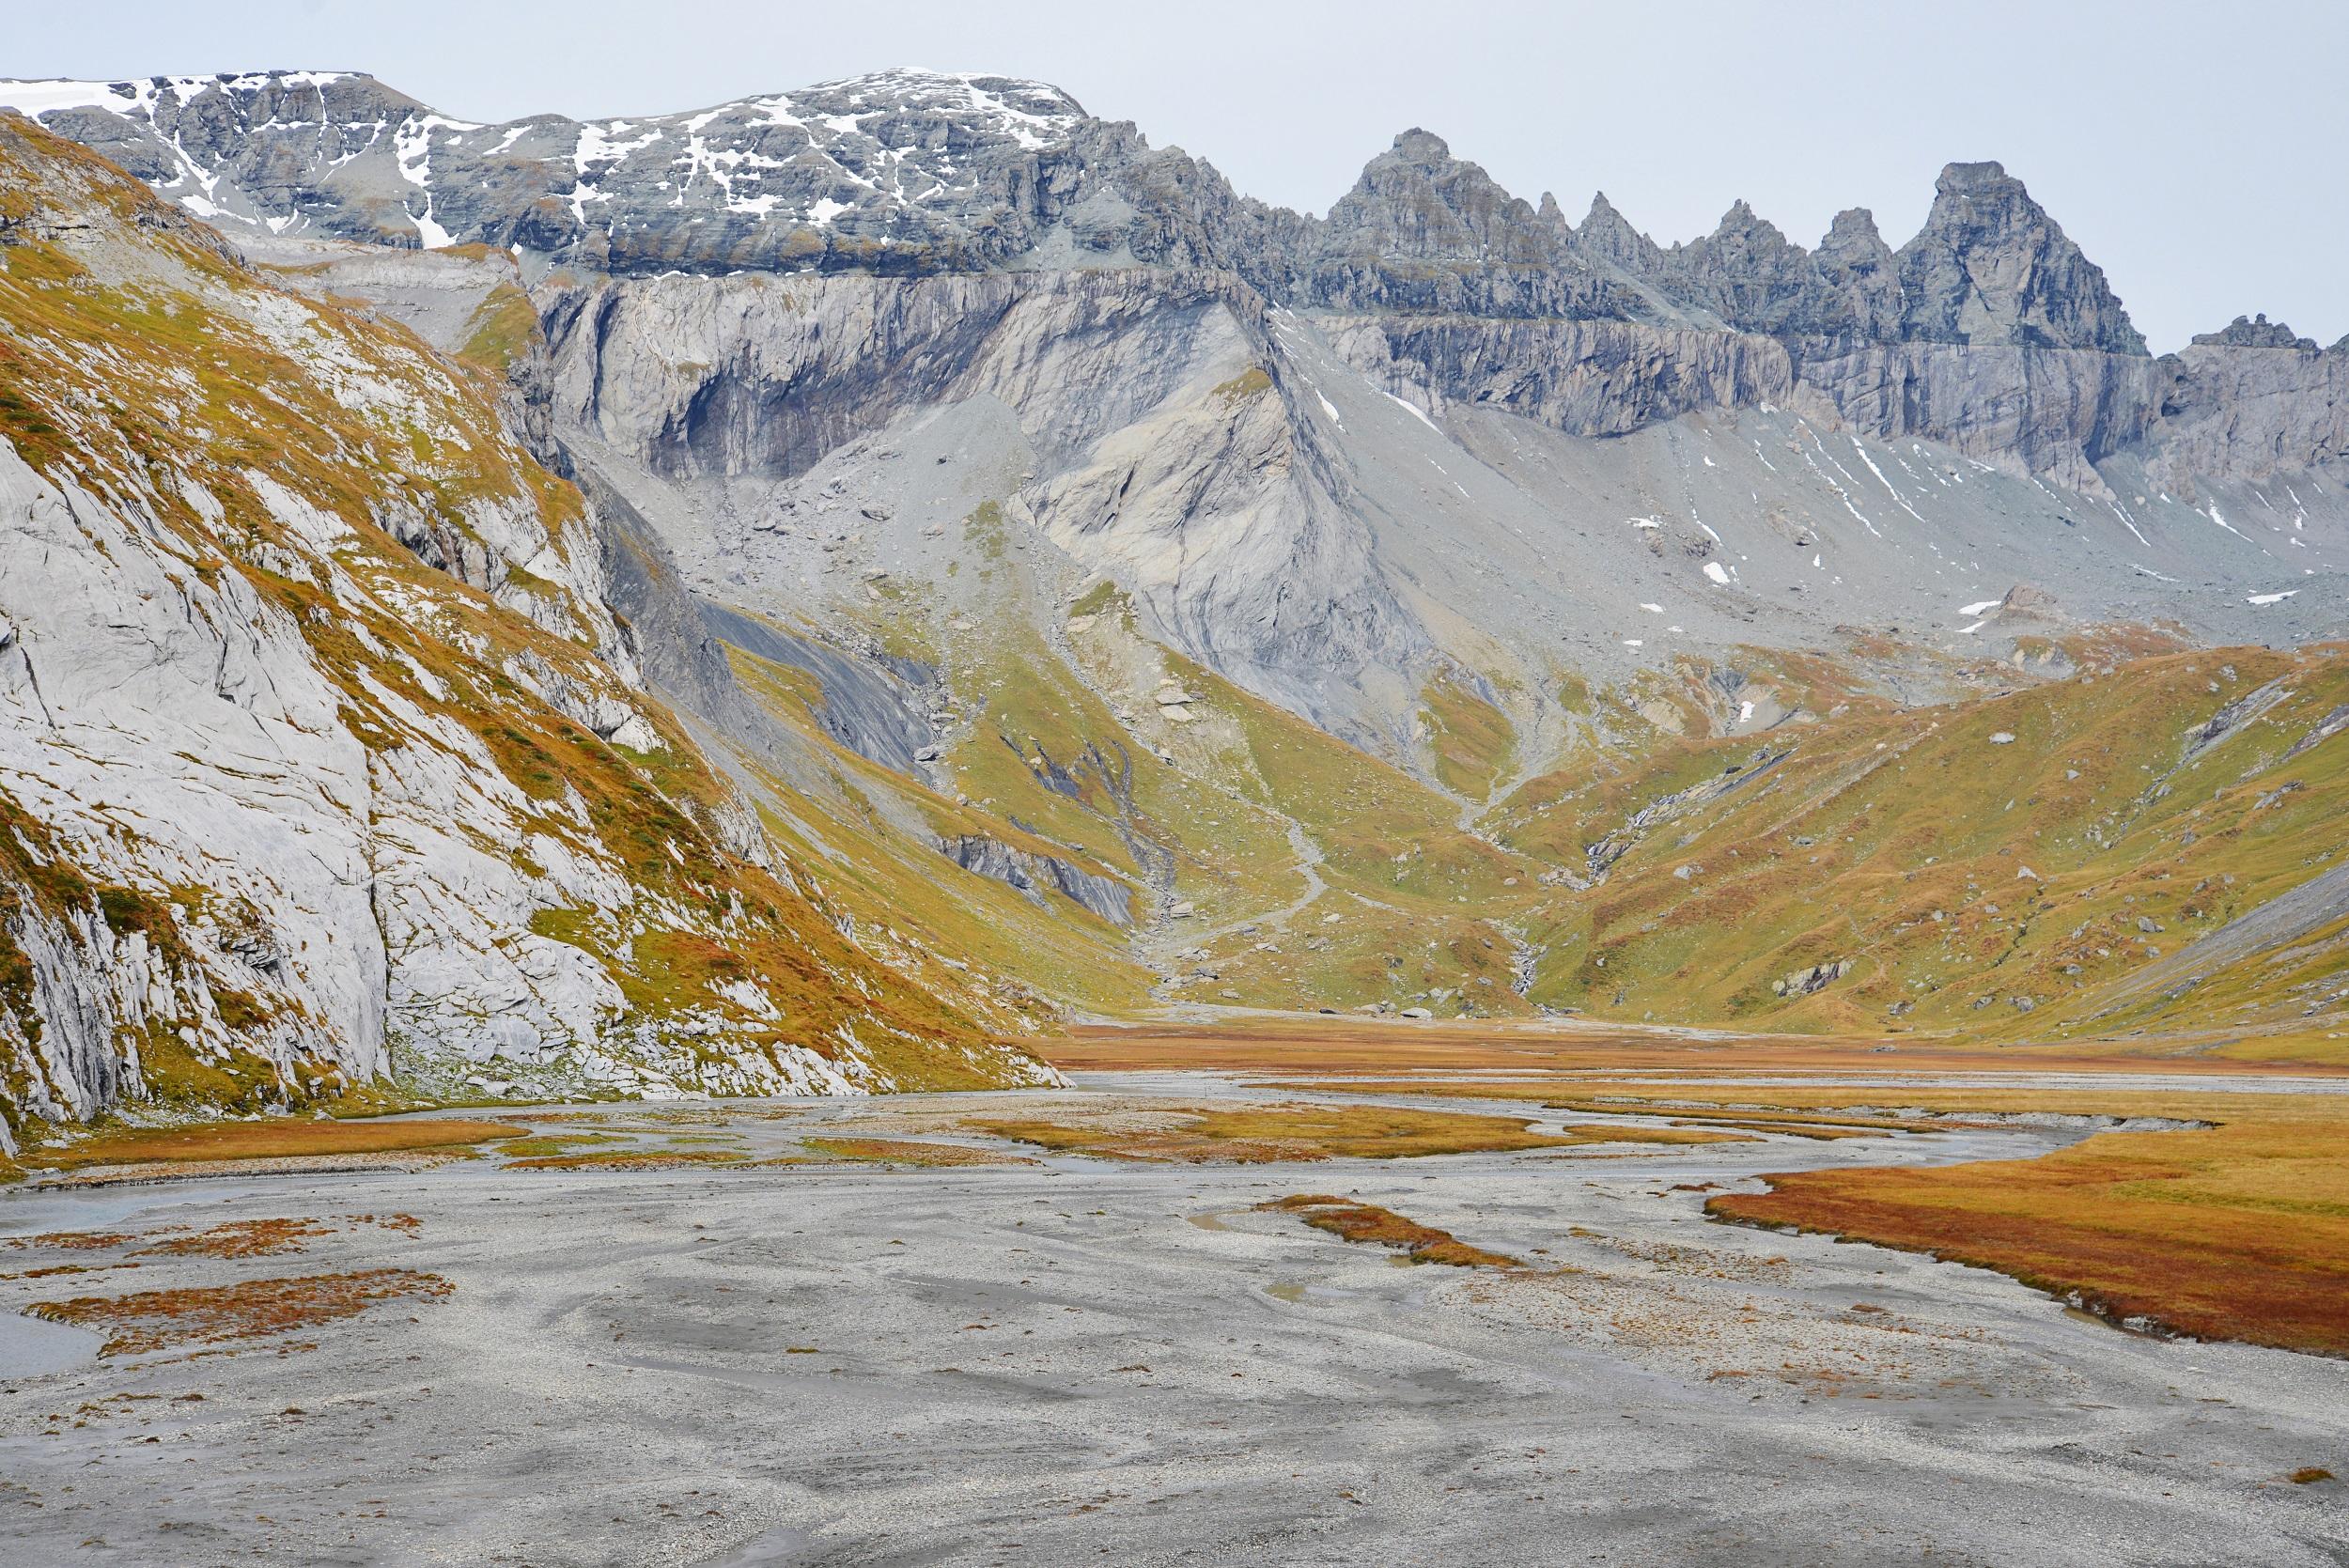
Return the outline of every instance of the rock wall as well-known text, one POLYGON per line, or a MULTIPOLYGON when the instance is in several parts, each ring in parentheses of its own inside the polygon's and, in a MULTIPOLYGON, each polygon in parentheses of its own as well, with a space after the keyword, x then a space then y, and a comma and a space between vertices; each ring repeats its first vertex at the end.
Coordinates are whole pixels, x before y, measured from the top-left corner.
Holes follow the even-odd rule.
POLYGON ((1332 344, 1350 365, 1394 394, 1432 411, 1451 402, 1495 408, 1580 437, 1619 436, 1688 412, 1789 401, 1795 389, 1793 360, 1777 340, 1750 334, 1596 321, 1524 321, 1391 316, 1337 319, 1325 324, 1332 344))

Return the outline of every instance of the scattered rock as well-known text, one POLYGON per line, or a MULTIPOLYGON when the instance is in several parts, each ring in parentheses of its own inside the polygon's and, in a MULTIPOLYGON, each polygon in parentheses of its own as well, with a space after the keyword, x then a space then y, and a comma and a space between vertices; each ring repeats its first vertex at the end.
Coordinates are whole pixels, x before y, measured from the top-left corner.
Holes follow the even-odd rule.
POLYGON ((1773 993, 1782 997, 1801 995, 1818 991, 1849 972, 1853 965, 1851 959, 1841 959, 1795 971, 1772 983, 1773 993))

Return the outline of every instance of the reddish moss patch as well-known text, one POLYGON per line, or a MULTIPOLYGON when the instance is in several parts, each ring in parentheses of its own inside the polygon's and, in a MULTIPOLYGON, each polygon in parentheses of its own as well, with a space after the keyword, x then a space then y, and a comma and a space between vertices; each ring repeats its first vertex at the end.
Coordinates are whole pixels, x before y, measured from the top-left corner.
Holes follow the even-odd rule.
POLYGON ((2195 1338, 2239 1340, 2299 1350, 2349 1356, 2349 1174, 2339 1157, 2349 1118, 2329 1095, 2217 1095, 2118 1098, 2103 1109, 2126 1113, 2225 1118, 2217 1126, 2182 1131, 2108 1132, 2036 1159, 1986 1161, 1944 1167, 1833 1170, 1770 1175, 1770 1192, 1715 1196, 1706 1206, 1718 1218, 1838 1234, 1997 1270, 2118 1319, 2140 1316, 2195 1338))
POLYGON ((239 1258, 303 1251, 308 1238, 333 1234, 333 1228, 309 1219, 283 1219, 232 1220, 202 1232, 175 1237, 142 1249, 137 1255, 203 1256, 239 1258))
POLYGON ((434 1299, 450 1294, 455 1287, 440 1275, 388 1268, 349 1273, 245 1281, 231 1285, 151 1291, 118 1296, 86 1296, 31 1305, 30 1314, 49 1321, 92 1328, 107 1335, 101 1355, 138 1354, 178 1345, 215 1343, 265 1337, 354 1316, 374 1306, 400 1299, 434 1299))
POLYGON ((1052 1150, 1115 1158, 1173 1162, 1266 1163, 1341 1157, 1388 1158, 1573 1146, 1588 1140, 1534 1133, 1521 1118, 1375 1106, 1286 1106, 1184 1110, 1177 1126, 1149 1128, 1105 1123, 1071 1126, 1045 1121, 974 1119, 964 1124, 972 1129, 1052 1150))
POLYGON ((13 1249, 34 1248, 70 1250, 103 1250, 126 1244, 137 1238, 127 1234, 116 1233, 81 1233, 60 1232, 6 1238, 6 1245, 13 1249))
POLYGON ((1463 1243, 1447 1232, 1416 1222, 1382 1207, 1331 1195, 1295 1195, 1256 1205, 1258 1210, 1295 1213, 1309 1225, 1350 1242, 1378 1245, 1402 1251, 1411 1263, 1468 1267, 1520 1267, 1520 1260, 1463 1243))

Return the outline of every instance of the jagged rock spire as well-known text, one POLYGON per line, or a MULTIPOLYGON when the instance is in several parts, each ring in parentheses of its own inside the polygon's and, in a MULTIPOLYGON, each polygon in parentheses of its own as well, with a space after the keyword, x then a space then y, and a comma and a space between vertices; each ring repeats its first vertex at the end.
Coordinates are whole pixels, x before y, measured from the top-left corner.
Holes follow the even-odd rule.
POLYGON ((1937 195, 1922 231, 1897 254, 1903 298, 1903 335, 1912 340, 2084 349, 2141 355, 2146 347, 2099 270, 2025 189, 1996 162, 1949 163, 1937 181, 1937 195))
POLYGON ((2242 348, 2283 349, 2314 351, 2318 346, 2313 339, 2298 336, 2282 322, 2270 323, 2263 312, 2254 320, 2239 315, 2225 328, 2217 332, 2197 334, 2191 340, 2194 345, 2242 348))

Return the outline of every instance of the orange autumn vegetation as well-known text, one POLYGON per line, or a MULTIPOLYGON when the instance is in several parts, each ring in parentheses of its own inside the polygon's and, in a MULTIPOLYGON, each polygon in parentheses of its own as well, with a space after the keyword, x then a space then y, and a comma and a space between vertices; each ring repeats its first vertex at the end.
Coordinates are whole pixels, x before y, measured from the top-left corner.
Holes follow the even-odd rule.
POLYGON ((210 1343, 263 1337, 350 1317, 376 1305, 398 1299, 429 1299, 446 1296, 455 1288, 441 1276, 411 1270, 384 1268, 350 1273, 246 1281, 221 1286, 158 1290, 119 1296, 89 1296, 35 1304, 27 1311, 45 1320, 92 1328, 106 1334, 101 1355, 137 1354, 180 1344, 210 1343))
POLYGON ((1259 1210, 1296 1213, 1309 1225, 1351 1242, 1379 1245, 1402 1251, 1409 1262, 1468 1267, 1518 1267, 1519 1260, 1461 1242, 1449 1233, 1413 1221, 1386 1208, 1330 1195, 1295 1195, 1256 1205, 1259 1210))
MULTIPOLYGON (((2349 1356, 2349 1106, 2329 1095, 2127 1096, 2128 1111, 2209 1118, 2218 1125, 2192 1130, 2106 1133, 2041 1158, 1929 1168, 1855 1169, 1773 1175, 1771 1192, 1715 1197, 1707 1211, 1725 1219, 1829 1233, 1996 1269, 2117 1318, 2142 1316, 2179 1333, 2349 1356)), ((1980 1099, 2012 1102, 2014 1095, 1980 1094, 1980 1099)))
POLYGON ((247 1122, 224 1122, 174 1127, 114 1129, 55 1146, 26 1151, 20 1159, 29 1168, 63 1171, 102 1164, 210 1161, 248 1158, 326 1156, 457 1147, 515 1136, 519 1129, 499 1123, 439 1119, 371 1122, 270 1118, 247 1122))
POLYGON ((1040 1120, 972 1119, 969 1128, 1060 1152, 1150 1161, 1262 1163, 1337 1157, 1390 1158, 1568 1146, 1587 1140, 1533 1133, 1520 1118, 1379 1107, 1287 1106, 1186 1110, 1174 1126, 1136 1127, 1112 1122, 1069 1125, 1040 1120))
POLYGON ((333 1234, 333 1228, 312 1220, 278 1218, 227 1221, 201 1232, 170 1237, 141 1250, 137 1255, 186 1256, 200 1255, 226 1258, 241 1258, 305 1250, 307 1239, 333 1234))
POLYGON ((1890 1050, 1883 1035, 1728 1035, 1613 1028, 1599 1024, 1500 1023, 1491 1020, 1398 1022, 1372 1018, 1296 1016, 1249 1018, 1245 1023, 1167 1023, 1072 1026, 1061 1036, 1038 1040, 1034 1048, 1056 1067, 1077 1071, 1208 1070, 1287 1075, 1553 1070, 1627 1073, 1893 1072, 1905 1074, 2118 1071, 2190 1078, 2223 1070, 2235 1075, 2332 1074, 2341 1069, 2304 1061, 2222 1060, 2177 1052, 2165 1042, 2118 1040, 1986 1045, 1969 1040, 1903 1036, 1890 1050))

